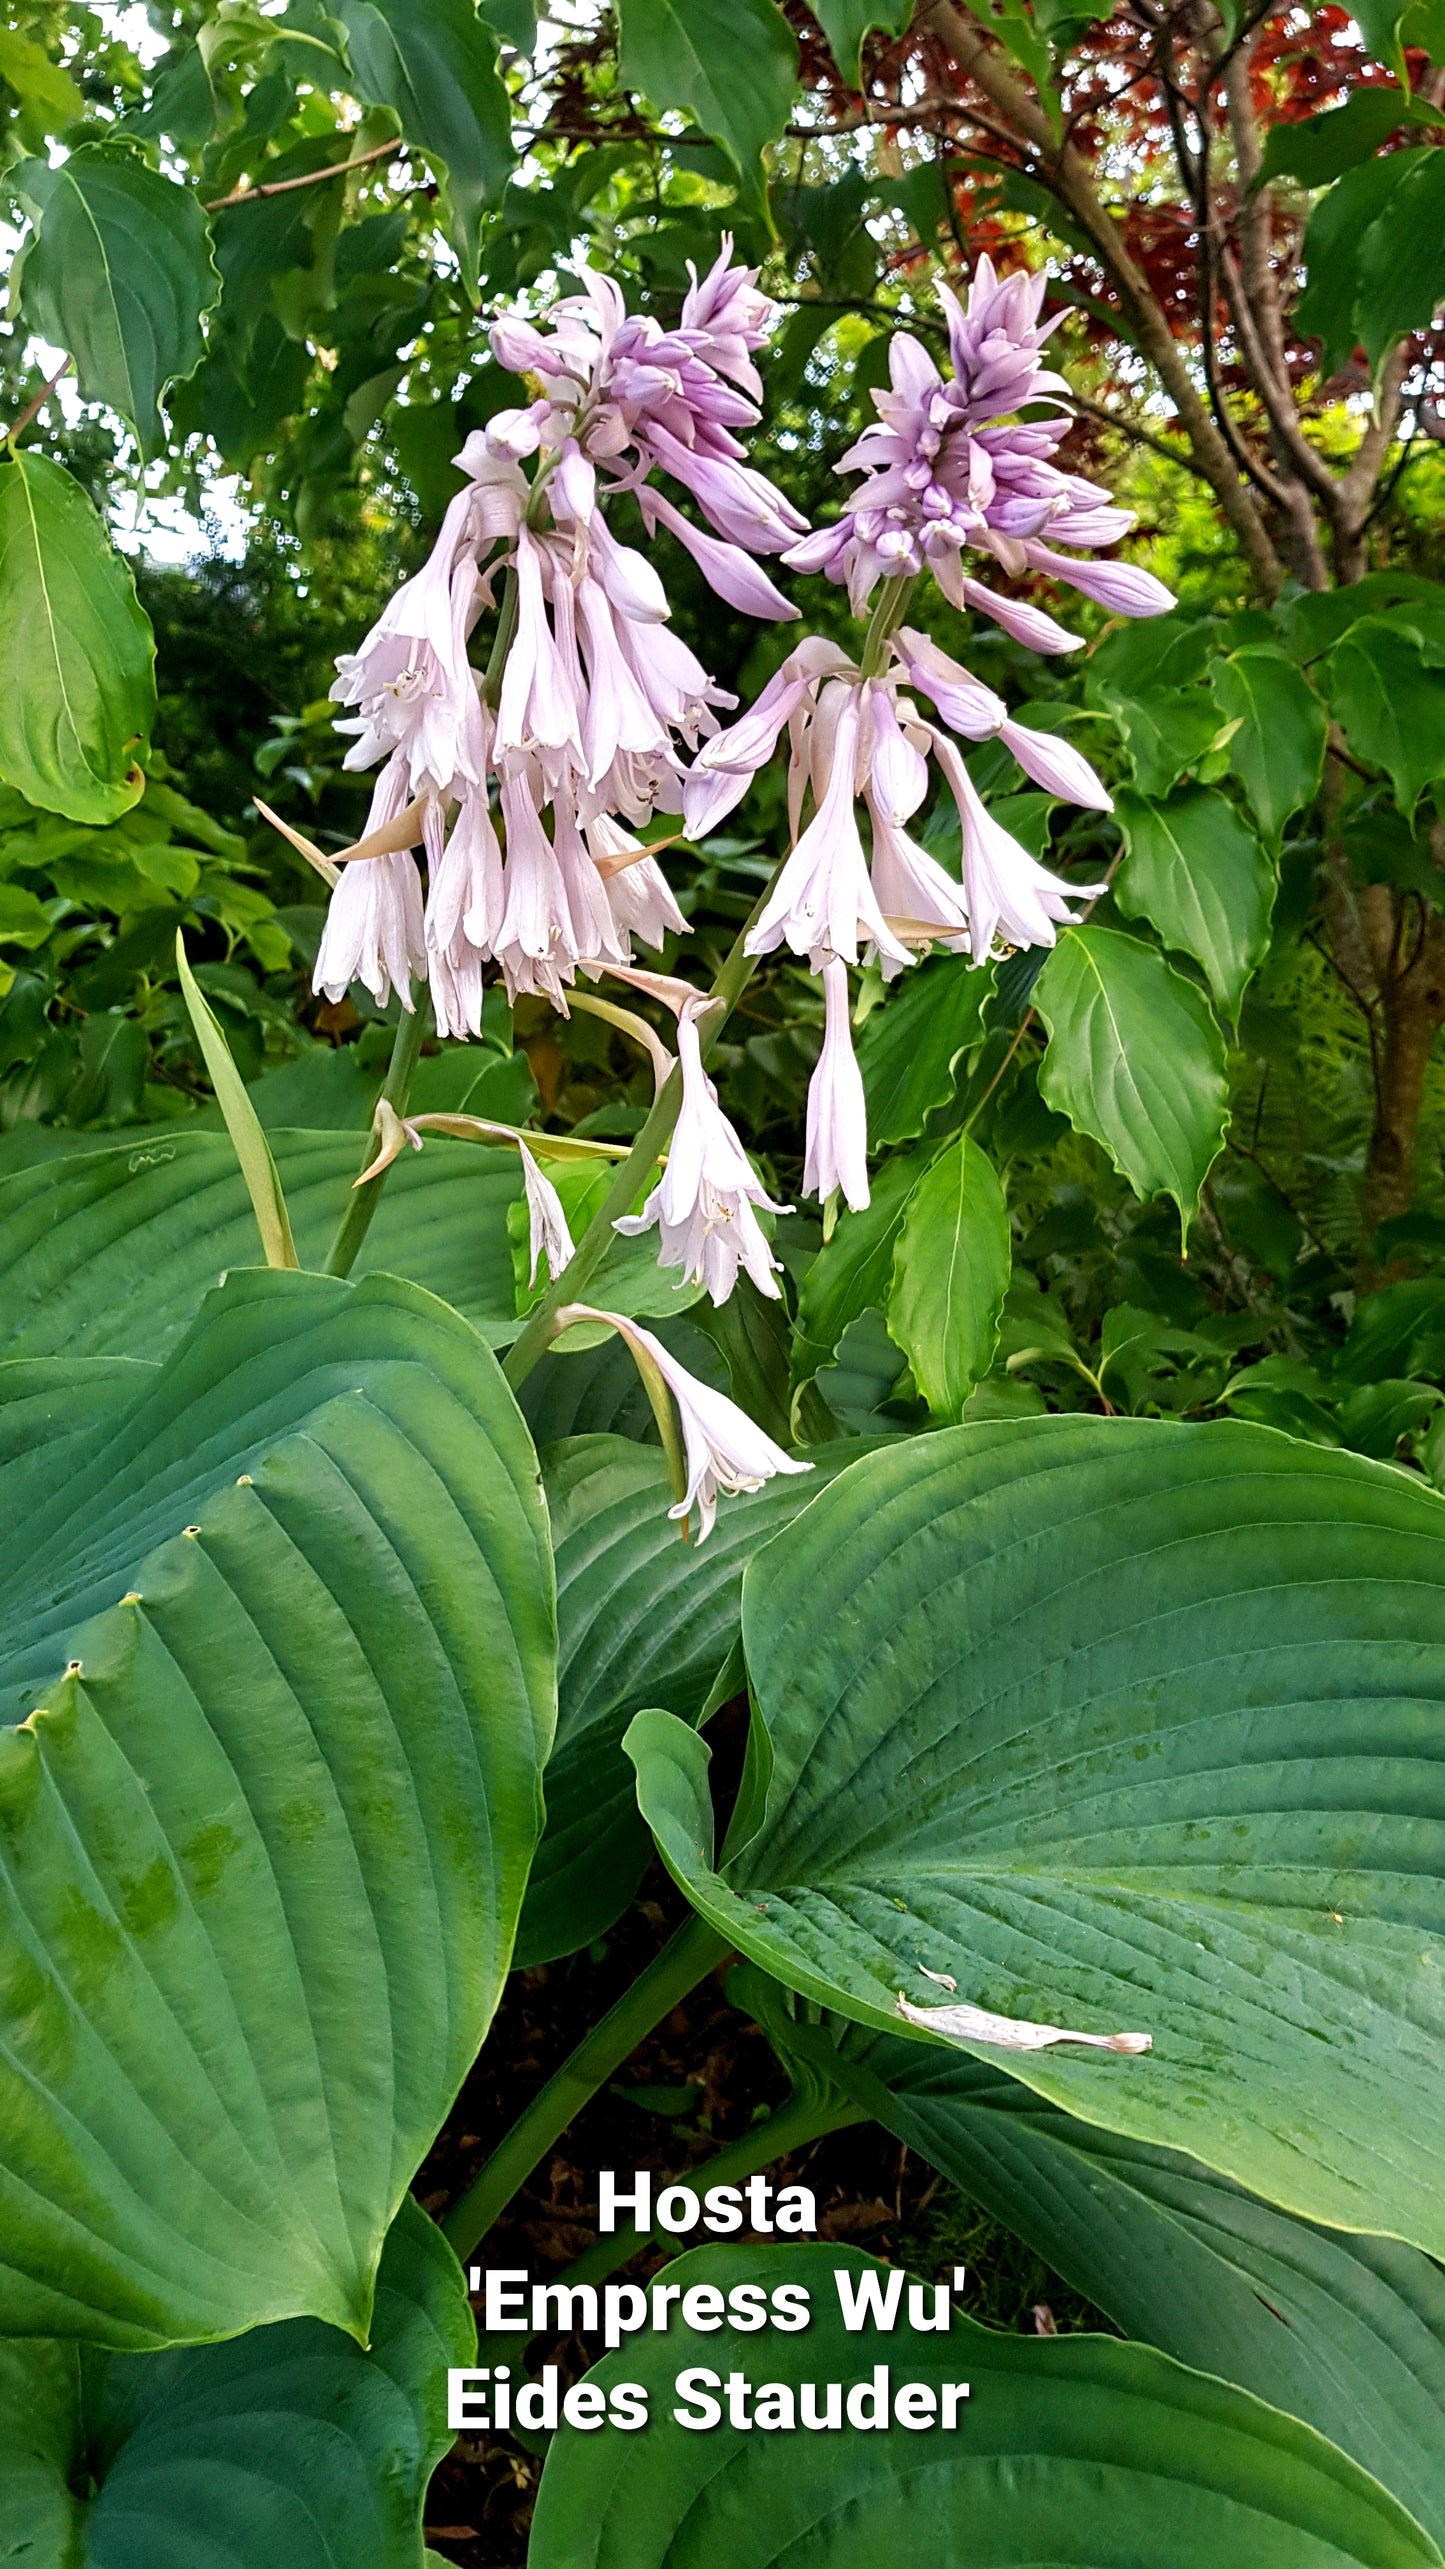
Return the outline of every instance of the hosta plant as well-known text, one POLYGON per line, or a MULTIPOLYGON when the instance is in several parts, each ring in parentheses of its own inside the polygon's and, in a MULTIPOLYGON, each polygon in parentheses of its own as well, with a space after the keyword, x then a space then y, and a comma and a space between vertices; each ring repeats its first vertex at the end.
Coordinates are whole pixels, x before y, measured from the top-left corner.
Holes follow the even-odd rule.
POLYGON ((819 5, 806 92, 821 113, 839 80, 888 105, 895 140, 925 113, 941 161, 766 192, 794 101, 793 11, 626 1, 566 41, 514 0, 343 0, 165 16, 160 62, 0 33, 18 302, 154 470, 285 442, 297 541, 394 437, 431 541, 338 656, 314 777, 296 744, 320 732, 314 705, 276 717, 275 786, 251 841, 210 825, 157 764, 150 628, 96 508, 34 431, 62 369, 19 417, 0 468, 5 1116, 24 1144, 0 1165, 0 2553, 37 2569, 414 2569, 457 2532, 427 2498, 458 2421, 455 2380, 505 2382, 518 2468, 542 2459, 533 2569, 867 2569, 905 2544, 936 2568, 1439 2569, 1445 2560, 1445 1335, 1408 1193, 1428 1062, 1404 1057, 1439 940, 1440 594, 1421 572, 1365 569, 1373 493, 1407 393, 1428 443, 1431 252, 1390 280, 1379 225, 1439 196, 1427 9, 1375 13, 1358 97, 1259 147, 1247 25, 1167 13, 1094 41, 1148 60, 1205 247, 1202 343, 1181 354, 1072 137, 1061 68, 1085 22, 1044 8, 819 5), (555 2280, 614 2314, 646 2302, 624 2267, 682 2308, 666 2330, 584 2347, 556 2412, 540 2321, 477 2342, 498 2225, 641 2046, 709 1981, 761 2032, 784 2101, 656 2175, 738 2189, 868 2123, 1025 2243, 1117 2333, 1048 2342, 949 2317, 949 2281, 779 2233, 678 2248, 654 2197, 555 2280), (1135 511, 1076 463, 1093 292, 1029 230, 967 242, 957 119, 974 111, 1028 226, 1045 197, 1176 410, 1136 435, 1167 462, 1184 439, 1260 602, 1195 611, 1136 556, 1135 511), (1271 1176, 1269 1119, 1303 1047, 1280 1030, 1318 868, 1325 948, 1369 1025, 1375 1120, 1330 1179, 1363 1183, 1365 1249, 1349 1277, 1317 1198, 1271 1176), (496 2128, 461 2131, 458 2101, 509 1995, 609 1940, 652 1955, 561 2063, 503 2050, 496 2128), (1267 191, 1317 187, 1299 328, 1365 357, 1339 470, 1306 436, 1274 277, 1267 191), (885 325, 854 352, 852 433, 832 438, 816 312, 885 325), (628 1071, 599 1107, 566 1112, 556 1065, 589 1026, 628 1071), (544 119, 581 95, 611 135, 587 176, 544 119), (875 272, 876 206, 926 231, 897 278, 875 272), (1238 187, 1217 222, 1208 194, 1217 91, 1238 187), (814 2322, 759 2342, 750 2311, 811 2294, 814 2322), (275 904, 246 877, 309 868, 310 901, 275 904), (646 203, 623 181, 638 122, 655 161, 646 203), (368 782, 359 826, 301 809, 368 782), (1210 335, 1222 300, 1238 342, 1231 393, 1210 335), (428 404, 397 398, 409 365, 436 368, 428 404))

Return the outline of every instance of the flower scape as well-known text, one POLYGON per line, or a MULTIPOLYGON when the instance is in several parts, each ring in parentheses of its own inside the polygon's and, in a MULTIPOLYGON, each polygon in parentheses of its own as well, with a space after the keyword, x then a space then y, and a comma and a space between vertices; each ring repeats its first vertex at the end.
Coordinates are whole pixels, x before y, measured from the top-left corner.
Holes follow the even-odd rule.
MULTIPOLYGON (((1122 618, 1163 614, 1174 599, 1149 572, 1098 555, 1133 523, 1108 495, 1051 460, 1071 422, 1064 381, 1044 363, 1046 278, 978 261, 965 299, 941 284, 948 371, 907 331, 893 334, 877 418, 835 468, 853 483, 836 520, 815 532, 746 456, 763 391, 756 364, 778 314, 725 241, 713 269, 686 292, 676 330, 627 310, 616 281, 589 268, 543 319, 493 322, 493 353, 537 394, 470 435, 456 460, 467 485, 449 505, 433 553, 337 670, 349 769, 378 769, 367 825, 331 894, 314 987, 337 1000, 354 981, 411 1012, 425 983, 441 1036, 478 1034, 486 969, 566 1015, 571 994, 610 975, 652 989, 677 1018, 676 1095, 663 1173, 640 1212, 613 1217, 619 1234, 657 1230, 658 1260, 723 1304, 741 1271, 773 1298, 778 1265, 761 1217, 781 1218, 716 1096, 704 1062, 716 995, 637 968, 635 951, 688 933, 660 861, 637 831, 661 818, 697 844, 733 810, 786 736, 790 848, 742 937, 742 966, 786 946, 822 979, 826 1035, 808 1093, 805 1186, 827 1206, 869 1204, 867 1113, 850 1030, 847 968, 872 962, 890 983, 935 947, 981 963, 1016 948, 1047 947, 1103 885, 1067 883, 1028 853, 986 809, 958 744, 998 741, 1031 783, 1056 799, 1107 813, 1111 798, 1085 758, 1063 739, 1010 718, 1005 702, 907 619, 923 581, 1040 654, 1075 651, 1078 637, 999 583, 1043 572, 1122 618), (684 546, 719 599, 760 620, 798 618, 768 566, 840 584, 863 627, 855 657, 821 635, 798 641, 745 712, 669 629, 669 601, 653 561, 612 533, 607 510, 625 497, 684 546), (933 768, 958 808, 960 879, 910 835, 933 768), (469 638, 487 610, 496 629, 485 671, 472 665, 469 638)), ((662 1367, 683 1424, 688 1460, 674 1513, 711 1531, 717 1490, 754 1489, 788 1463, 735 1406, 668 1358, 662 1367)), ((561 1205, 519 1134, 533 1240, 563 1301, 575 1253, 561 1205)), ((648 1334, 604 1312, 635 1352, 648 1334)))

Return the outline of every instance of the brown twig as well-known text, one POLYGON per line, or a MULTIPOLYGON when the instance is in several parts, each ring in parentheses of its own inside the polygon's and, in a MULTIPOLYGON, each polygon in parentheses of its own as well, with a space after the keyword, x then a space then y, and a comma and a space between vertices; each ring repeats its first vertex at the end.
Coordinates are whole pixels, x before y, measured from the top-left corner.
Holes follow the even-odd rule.
POLYGON ((39 412, 70 368, 71 360, 68 354, 57 371, 20 414, 6 434, 6 442, 13 443, 35 419, 39 412))
POLYGON ((398 139, 374 147, 348 160, 290 178, 254 185, 244 184, 225 196, 207 203, 205 210, 212 213, 237 205, 308 187, 395 156, 405 148, 402 140, 398 139))

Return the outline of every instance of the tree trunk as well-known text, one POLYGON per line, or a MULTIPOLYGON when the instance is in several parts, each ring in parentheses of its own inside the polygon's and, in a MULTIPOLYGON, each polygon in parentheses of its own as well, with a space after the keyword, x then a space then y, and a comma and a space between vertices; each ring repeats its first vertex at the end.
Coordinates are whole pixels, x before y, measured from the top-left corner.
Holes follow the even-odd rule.
POLYGON ((1426 1077, 1435 1036, 1445 1019, 1445 919, 1432 912, 1420 922, 1416 950, 1407 963, 1385 979, 1380 993, 1376 1069, 1377 1108, 1367 1156, 1363 1188, 1364 1253, 1373 1280, 1379 1280, 1373 1242, 1381 1222, 1409 1211, 1414 1195, 1419 1125, 1426 1077))

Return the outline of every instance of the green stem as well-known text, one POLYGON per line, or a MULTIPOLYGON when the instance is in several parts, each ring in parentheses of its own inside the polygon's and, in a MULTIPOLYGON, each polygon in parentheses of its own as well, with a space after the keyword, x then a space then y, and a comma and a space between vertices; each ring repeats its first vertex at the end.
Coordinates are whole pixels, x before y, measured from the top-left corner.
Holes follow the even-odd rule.
POLYGON ((496 630, 486 670, 481 682, 481 694, 488 705, 495 711, 499 698, 503 669, 515 635, 518 617, 518 585, 515 570, 509 569, 506 574, 496 630))
MULTIPOLYGON (((430 1003, 425 993, 417 992, 415 1009, 402 1012, 394 1039, 390 1062, 380 1096, 403 1117, 422 1043, 431 1027, 430 1003)), ((387 1172, 383 1170, 368 1185, 354 1189, 333 1241, 324 1272, 337 1277, 348 1277, 373 1219, 387 1172)), ((361 1164, 365 1170, 373 1154, 373 1139, 369 1131, 361 1164)))
POLYGON ((461 2261, 466 2262, 535 2167, 595 2093, 655 2027, 729 1950, 726 1940, 697 1916, 691 1917, 527 2106, 447 2217, 442 2229, 461 2261))
MULTIPOLYGON (((701 2197, 710 2187, 739 2183, 794 2152, 836 2131, 870 2120, 865 2110, 835 2094, 829 2101, 799 2089, 776 2112, 709 2159, 669 2182, 684 2184, 701 2197)), ((603 2282, 652 2241, 678 2251, 686 2244, 669 2233, 628 2226, 614 2234, 601 2236, 564 2270, 547 2280, 566 2287, 603 2282)), ((531 2342, 512 2332, 482 2338, 477 2359, 484 2366, 501 2360, 515 2363, 531 2342)), ((660 2182, 654 2190, 654 2198, 666 2189, 660 2182)))
POLYGON ((885 580, 868 627, 859 666, 863 679, 872 679, 881 675, 886 657, 888 641, 902 620, 910 596, 917 583, 915 575, 899 575, 885 580))
MULTIPOLYGON (((518 1390, 548 1347, 554 1333, 553 1316, 562 1305, 584 1298, 588 1283, 614 1242, 613 1220, 630 1212, 638 1193, 673 1132, 682 1100, 681 1069, 675 1065, 659 1092, 629 1154, 566 1268, 537 1306, 502 1366, 511 1389, 518 1390)), ((771 879, 741 929, 713 984, 710 996, 723 1004, 711 1010, 700 1033, 705 1059, 726 1019, 754 973, 757 961, 745 952, 747 938, 773 888, 771 879)))

